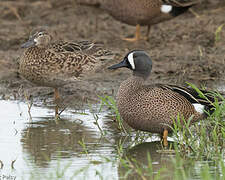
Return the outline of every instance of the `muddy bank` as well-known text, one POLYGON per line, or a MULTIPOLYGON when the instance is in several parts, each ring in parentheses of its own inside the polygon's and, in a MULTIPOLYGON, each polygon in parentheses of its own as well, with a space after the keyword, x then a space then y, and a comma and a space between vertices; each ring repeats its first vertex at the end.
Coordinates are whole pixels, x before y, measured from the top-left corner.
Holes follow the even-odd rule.
MULTIPOLYGON (((71 102, 71 97, 73 97, 73 101, 89 99, 95 101, 98 95, 107 94, 115 94, 121 81, 127 78, 131 73, 127 70, 121 70, 114 72, 108 71, 106 67, 121 60, 124 55, 131 49, 144 49, 150 54, 153 60, 153 70, 151 78, 147 83, 174 83, 179 85, 183 84, 187 81, 193 83, 202 84, 210 88, 219 81, 222 85, 224 81, 225 65, 225 26, 218 34, 218 40, 215 34, 218 29, 225 21, 225 2, 220 0, 208 0, 192 8, 194 12, 189 12, 174 19, 154 26, 152 26, 149 40, 135 43, 129 43, 121 40, 121 37, 128 37, 133 35, 136 28, 116 21, 104 11, 91 7, 87 7, 76 4, 75 0, 57 1, 50 0, 44 1, 21 0, 19 1, 0 1, 0 14, 0 77, 1 81, 0 88, 0 93, 2 98, 20 99, 24 101, 24 89, 37 100, 49 99, 53 96, 52 89, 43 87, 36 87, 23 79, 18 74, 18 70, 19 58, 23 50, 19 47, 28 37, 30 30, 39 25, 47 25, 57 32, 57 36, 66 40, 87 40, 104 42, 105 47, 117 52, 115 58, 112 62, 107 62, 104 66, 102 72, 98 74, 90 80, 68 85, 60 89, 62 96, 66 99, 66 102, 71 102)), ((142 33, 146 33, 146 28, 142 27, 142 33)))

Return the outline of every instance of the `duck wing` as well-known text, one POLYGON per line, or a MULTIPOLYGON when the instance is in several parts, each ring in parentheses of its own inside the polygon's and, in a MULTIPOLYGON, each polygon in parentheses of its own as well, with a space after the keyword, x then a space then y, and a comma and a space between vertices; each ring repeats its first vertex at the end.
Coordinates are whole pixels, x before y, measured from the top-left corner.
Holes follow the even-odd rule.
MULTIPOLYGON (((181 95, 187 99, 187 100, 193 104, 193 103, 197 103, 208 106, 212 107, 213 106, 212 104, 215 100, 213 94, 213 92, 205 90, 200 89, 199 92, 194 89, 195 88, 189 87, 183 87, 175 85, 164 85, 160 84, 159 86, 163 89, 169 89, 181 95)), ((215 92, 214 93, 215 95, 215 92)))
POLYGON ((64 53, 70 52, 73 53, 78 53, 78 52, 83 54, 93 56, 101 60, 108 59, 112 59, 115 54, 111 51, 107 49, 104 48, 102 43, 93 42, 87 41, 69 42, 64 41, 60 41, 52 44, 50 48, 51 49, 55 52, 64 53))
POLYGON ((196 4, 200 2, 199 0, 162 0, 163 3, 169 5, 171 5, 177 7, 182 7, 191 6, 196 4))

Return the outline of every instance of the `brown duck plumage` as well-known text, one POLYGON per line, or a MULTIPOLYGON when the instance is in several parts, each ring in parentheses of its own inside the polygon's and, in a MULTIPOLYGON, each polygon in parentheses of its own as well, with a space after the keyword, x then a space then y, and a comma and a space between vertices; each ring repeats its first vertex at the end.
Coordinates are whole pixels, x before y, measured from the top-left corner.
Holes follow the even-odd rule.
POLYGON ((103 0, 102 3, 102 7, 111 15, 116 19, 130 25, 151 25, 159 23, 165 20, 171 19, 176 16, 183 13, 184 12, 190 7, 197 2, 192 0, 187 1, 183 0, 183 1, 180 0, 179 2, 175 0, 174 1, 150 0, 103 0), (173 6, 173 8, 168 13, 162 12, 161 8, 163 4, 173 6))
POLYGON ((78 42, 72 42, 58 41, 54 42, 54 40, 50 33, 44 28, 38 28, 32 32, 29 41, 22 46, 26 49, 20 59, 20 67, 19 71, 22 76, 33 83, 39 85, 39 86, 58 87, 62 86, 67 83, 71 82, 86 76, 98 69, 102 64, 104 58, 112 58, 110 51, 105 50, 98 44, 86 41, 78 42))
MULTIPOLYGON (((159 23, 163 21, 171 19, 187 11, 190 7, 199 2, 198 0, 95 0, 94 2, 89 0, 81 0, 83 1, 78 0, 80 3, 85 4, 94 5, 92 4, 98 5, 116 19, 127 24, 132 25, 151 26, 151 25, 159 23)), ((136 36, 141 36, 137 34, 136 34, 136 36)), ((135 37, 137 38, 135 39, 139 38, 141 37, 135 37)), ((139 31, 139 29, 136 30, 139 31)), ((135 32, 138 33, 140 32, 135 32)))
POLYGON ((110 51, 103 49, 100 44, 90 42, 86 41, 79 42, 75 42, 55 41, 50 30, 46 28, 41 27, 36 29, 32 31, 29 39, 26 43, 21 46, 26 49, 20 59, 20 64, 19 71, 22 76, 29 81, 37 85, 51 87, 55 88, 56 92, 55 96, 58 98, 58 88, 68 83, 74 82, 79 79, 85 78, 89 76, 94 73, 101 68, 101 66, 105 59, 111 59, 113 55, 110 51))
MULTIPOLYGON (((195 122, 206 117, 205 110, 209 110, 212 108, 212 104, 208 101, 203 98, 199 97, 198 93, 194 89, 190 88, 181 87, 173 85, 165 85, 161 84, 145 85, 145 80, 149 77, 151 70, 152 66, 152 62, 148 55, 143 51, 132 51, 127 54, 122 62, 112 66, 108 69, 116 69, 122 67, 127 67, 133 71, 133 76, 122 82, 118 91, 117 97, 117 101, 118 109, 122 118, 126 122, 135 129, 139 130, 148 131, 154 133, 163 133, 164 130, 171 131, 170 127, 173 127, 173 122, 177 117, 179 115, 187 120, 192 116, 193 116, 191 123, 195 122)), ((215 100, 210 96, 205 95, 213 102, 215 100)), ((206 94, 207 94, 207 91, 201 91, 206 94)))

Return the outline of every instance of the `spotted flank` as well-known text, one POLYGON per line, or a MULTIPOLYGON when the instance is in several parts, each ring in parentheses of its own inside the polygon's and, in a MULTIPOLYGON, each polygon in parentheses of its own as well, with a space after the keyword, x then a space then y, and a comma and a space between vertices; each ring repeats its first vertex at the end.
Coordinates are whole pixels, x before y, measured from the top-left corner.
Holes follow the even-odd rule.
POLYGON ((123 61, 117 64, 110 66, 109 69, 115 69, 125 67, 133 71, 132 76, 122 82, 117 94, 117 105, 121 116, 125 122, 135 129, 149 132, 162 134, 166 131, 171 131, 170 127, 172 127, 177 117, 182 115, 181 124, 183 119, 187 120, 191 117, 191 123, 193 123, 206 118, 208 114, 213 112, 214 110, 213 102, 215 101, 214 96, 209 91, 201 90, 201 92, 205 96, 199 96, 198 92, 191 87, 183 87, 175 85, 165 84, 154 84, 146 85, 145 81, 150 75, 152 67, 152 61, 146 52, 138 50, 133 50, 124 57, 123 61))

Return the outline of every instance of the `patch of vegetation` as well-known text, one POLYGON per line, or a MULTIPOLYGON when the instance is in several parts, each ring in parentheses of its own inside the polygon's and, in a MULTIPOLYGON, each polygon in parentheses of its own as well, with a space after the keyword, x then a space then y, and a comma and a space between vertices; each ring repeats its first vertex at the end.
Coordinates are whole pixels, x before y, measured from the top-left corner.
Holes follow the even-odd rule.
POLYGON ((220 35, 222 30, 224 26, 224 24, 221 25, 216 29, 215 34, 215 43, 219 42, 221 39, 220 35))
POLYGON ((191 118, 186 121, 182 119, 183 124, 181 124, 181 119, 178 117, 176 122, 174 122, 174 127, 172 127, 175 141, 179 149, 183 156, 193 157, 198 160, 201 159, 208 160, 217 159, 220 155, 224 153, 225 141, 225 120, 224 122, 225 114, 225 102, 224 97, 218 93, 214 93, 210 94, 215 98, 215 102, 210 102, 208 98, 195 86, 191 85, 199 94, 203 98, 204 98, 212 104, 214 112, 210 115, 209 112, 204 112, 208 114, 208 118, 201 121, 190 126, 190 122, 191 118))
POLYGON ((115 120, 118 126, 118 129, 126 133, 127 133, 127 132, 124 127, 123 124, 123 122, 118 110, 117 105, 116 107, 116 102, 113 97, 109 96, 104 96, 106 97, 99 96, 99 97, 101 101, 101 105, 100 109, 101 111, 102 106, 107 106, 111 112, 115 117, 115 120))

